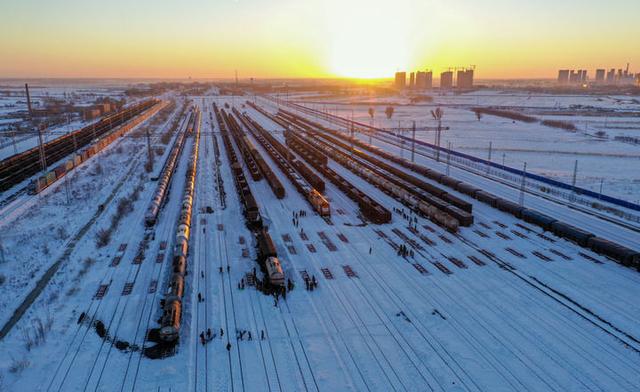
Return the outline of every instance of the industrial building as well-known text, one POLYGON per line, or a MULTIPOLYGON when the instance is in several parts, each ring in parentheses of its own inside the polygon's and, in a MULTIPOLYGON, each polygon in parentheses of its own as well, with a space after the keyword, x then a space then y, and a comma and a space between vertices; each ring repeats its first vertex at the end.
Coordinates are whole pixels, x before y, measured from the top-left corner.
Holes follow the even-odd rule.
POLYGON ((605 69, 597 69, 596 72, 595 78, 596 82, 604 82, 605 78, 605 69))

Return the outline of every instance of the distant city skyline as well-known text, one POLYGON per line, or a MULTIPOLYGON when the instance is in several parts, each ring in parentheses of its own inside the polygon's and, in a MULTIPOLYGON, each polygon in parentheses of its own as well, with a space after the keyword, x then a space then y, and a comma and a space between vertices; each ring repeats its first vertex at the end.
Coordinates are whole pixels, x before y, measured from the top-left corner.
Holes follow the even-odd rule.
POLYGON ((558 69, 587 69, 592 76, 596 69, 622 68, 629 62, 635 70, 640 64, 639 28, 635 18, 640 12, 640 3, 618 0, 606 2, 566 0, 514 2, 491 0, 480 3, 468 0, 454 2, 398 0, 394 2, 321 0, 276 0, 155 2, 148 0, 103 2, 62 0, 54 2, 26 0, 0 5, 0 78, 26 77, 179 78, 211 78, 232 77, 235 70, 245 78, 314 77, 393 78, 395 71, 433 70, 435 76, 449 67, 477 65, 476 79, 556 78, 558 69))

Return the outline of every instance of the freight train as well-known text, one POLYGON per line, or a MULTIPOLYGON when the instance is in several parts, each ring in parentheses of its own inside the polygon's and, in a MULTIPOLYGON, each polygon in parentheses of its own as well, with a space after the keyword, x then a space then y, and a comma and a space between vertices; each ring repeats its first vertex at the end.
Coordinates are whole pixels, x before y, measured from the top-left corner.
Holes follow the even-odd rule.
MULTIPOLYGON (((95 123, 45 143, 43 147, 46 162, 57 162, 72 154, 76 155, 60 165, 36 181, 32 186, 31 192, 36 194, 66 174, 66 172, 102 149, 118 137, 110 137, 115 128, 120 136, 150 116, 149 111, 154 113, 161 109, 159 101, 154 99, 145 101, 128 107, 117 113, 106 117, 95 123), (89 148, 85 150, 86 154, 76 152, 88 145, 93 145, 93 149, 89 148), (146 112, 144 118, 140 119, 139 115, 146 112), (80 162, 77 162, 77 155, 80 155, 80 162), (104 142, 109 138, 109 142, 104 142), (73 165, 69 162, 73 160, 73 165)), ((19 183, 42 170, 40 159, 40 147, 35 147, 0 161, 0 191, 6 190, 19 183)))
POLYGON ((192 110, 187 119, 187 124, 184 132, 179 132, 175 140, 170 153, 166 161, 162 171, 159 177, 159 181, 153 198, 145 217, 145 225, 150 228, 156 223, 158 215, 166 199, 173 174, 177 166, 178 160, 183 148, 185 137, 191 134, 194 128, 195 114, 192 110))
POLYGON ((330 156, 337 162, 378 188, 424 216, 452 232, 456 232, 461 221, 447 212, 455 210, 458 216, 465 217, 463 225, 470 225, 472 221, 468 214, 433 197, 422 190, 417 188, 410 183, 361 160, 356 158, 337 148, 327 141, 318 137, 318 133, 307 127, 303 128, 291 122, 289 126, 306 135, 305 141, 326 156, 330 156))
POLYGON ((216 117, 227 156, 229 160, 234 179, 234 183, 243 208, 243 214, 245 218, 245 222, 248 228, 253 231, 258 230, 262 227, 262 220, 257 203, 252 193, 248 184, 241 165, 233 148, 232 144, 226 124, 224 120, 225 113, 214 104, 213 107, 216 117))
MULTIPOLYGON (((164 107, 167 103, 157 103, 157 105, 145 113, 141 115, 117 129, 107 134, 96 141, 92 145, 81 150, 74 154, 64 162, 59 164, 45 174, 35 179, 28 185, 28 194, 38 194, 66 175, 72 170, 80 165, 104 149, 116 140, 145 120, 152 116, 164 107)), ((20 159, 14 164, 21 165, 20 159)))
POLYGON ((313 166, 350 198, 357 203, 363 217, 376 224, 383 224, 391 221, 391 212, 350 183, 337 173, 327 166, 328 162, 327 156, 312 147, 308 144, 299 136, 290 130, 285 130, 285 136, 286 144, 313 166))
POLYGON ((276 247, 267 229, 263 228, 256 233, 258 259, 258 263, 265 273, 266 276, 271 285, 278 287, 284 287, 285 281, 285 276, 278 258, 276 247))
POLYGON ((301 195, 303 195, 317 213, 321 216, 326 218, 330 217, 331 213, 330 204, 322 194, 310 184, 313 183, 324 189, 324 181, 320 178, 301 162, 292 156, 291 152, 260 125, 244 113, 242 116, 244 118, 249 130, 270 155, 271 157, 290 180, 301 195))
POLYGON ((176 342, 179 338, 182 310, 182 299, 184 292, 184 280, 187 273, 187 257, 189 249, 189 243, 195 186, 198 162, 200 131, 200 112, 196 109, 193 115, 194 146, 188 163, 181 207, 181 213, 177 223, 172 259, 172 270, 162 306, 163 312, 160 321, 159 339, 165 342, 176 342))

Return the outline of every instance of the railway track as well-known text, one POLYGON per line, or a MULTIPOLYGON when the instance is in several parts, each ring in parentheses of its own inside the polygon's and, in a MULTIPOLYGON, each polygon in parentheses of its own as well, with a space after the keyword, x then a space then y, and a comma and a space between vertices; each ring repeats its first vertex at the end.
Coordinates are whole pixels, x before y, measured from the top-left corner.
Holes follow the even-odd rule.
MULTIPOLYGON (((153 99, 132 106, 81 129, 60 137, 44 144, 44 163, 48 167, 81 148, 89 144, 96 139, 107 134, 116 128, 141 114, 157 103, 153 99)), ((0 162, 0 192, 7 190, 44 169, 40 157, 39 146, 10 157, 0 162)))
MULTIPOLYGON (((91 319, 81 337, 79 332, 85 325, 79 324, 72 340, 57 368, 47 390, 51 391, 64 363, 69 363, 60 382, 58 390, 62 389, 66 382, 72 368, 77 359, 84 342, 87 336, 93 328, 93 324, 97 319, 101 306, 108 299, 101 299, 93 298, 86 313, 91 319), (76 346, 76 339, 80 340, 76 346)), ((99 368, 95 389, 99 387, 102 377, 122 321, 127 309, 131 295, 127 295, 123 306, 119 306, 124 295, 119 295, 116 305, 107 325, 107 331, 113 334, 113 338, 109 343, 105 353, 103 353, 107 340, 103 340, 90 368, 87 378, 84 383, 84 390, 88 389, 94 376, 94 371, 99 368), (113 322, 117 319, 115 329, 112 329, 113 322), (98 363, 99 359, 103 362, 101 367, 98 363)), ((100 284, 107 284, 113 290, 119 288, 114 286, 114 278, 122 282, 117 266, 106 270, 100 284)), ((131 263, 123 283, 136 283, 138 275, 144 263, 138 264, 131 263)), ((133 158, 132 170, 128 173, 128 177, 141 166, 144 149, 133 158)), ((124 238, 133 238, 139 226, 131 225, 126 228, 127 233, 124 238)), ((163 129, 168 122, 162 127, 158 127, 154 133, 153 138, 158 140, 157 129, 163 129)), ((136 251, 139 249, 132 246, 126 249, 136 251)), ((146 201, 149 202, 153 194, 149 194, 146 201)), ((138 256, 134 254, 132 259, 138 256)), ((120 256, 124 259, 125 255, 120 256)))

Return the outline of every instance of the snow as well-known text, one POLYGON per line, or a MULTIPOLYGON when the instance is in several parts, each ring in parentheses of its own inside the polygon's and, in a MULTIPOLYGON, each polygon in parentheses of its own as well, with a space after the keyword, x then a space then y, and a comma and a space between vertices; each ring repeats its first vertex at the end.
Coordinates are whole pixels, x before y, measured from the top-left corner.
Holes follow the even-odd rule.
MULTIPOLYGON (((638 170, 617 170, 621 167, 631 169, 640 167, 640 146, 614 140, 615 136, 640 137, 640 97, 590 96, 567 96, 513 93, 489 90, 481 90, 473 93, 454 95, 433 95, 433 103, 409 105, 407 98, 398 96, 375 98, 359 96, 327 101, 296 100, 296 96, 289 97, 289 101, 298 102, 312 108, 368 124, 372 122, 368 111, 370 107, 375 108, 373 126, 385 128, 406 128, 405 136, 411 137, 410 129, 414 120, 417 126, 436 127, 430 111, 438 105, 444 109, 443 125, 451 128, 442 134, 441 146, 447 147, 449 142, 454 150, 487 159, 489 154, 489 144, 492 144, 492 160, 521 170, 526 161, 528 171, 568 183, 572 182, 575 161, 578 160, 577 186, 598 192, 602 181, 603 193, 637 203, 640 194, 638 170), (572 122, 579 128, 576 133, 543 126, 537 123, 530 124, 484 114, 480 121, 470 109, 477 106, 488 106, 520 111, 544 120, 552 119, 572 122), (559 115, 563 112, 573 112, 574 105, 605 110, 595 116, 573 115, 559 115), (390 121, 383 112, 389 103, 396 109, 390 121), (608 138, 602 139, 594 136, 597 131, 604 131, 608 138)), ((433 143, 435 135, 433 131, 416 132, 416 139, 433 143)))
MULTIPOLYGON (((357 206, 328 181, 326 195, 332 206, 332 226, 317 216, 256 140, 249 136, 286 188, 286 199, 277 200, 265 181, 248 180, 276 246, 285 272, 297 287, 274 307, 274 300, 250 287, 240 290, 237 283, 256 266, 253 235, 246 228, 221 137, 209 120, 213 102, 241 105, 242 97, 192 97, 203 112, 196 192, 180 342, 175 356, 151 361, 138 351, 121 351, 112 344, 115 338, 143 347, 147 330, 156 326, 170 265, 170 254, 193 137, 187 138, 167 201, 147 245, 142 264, 131 263, 146 235, 143 218, 156 186, 142 168, 143 140, 124 138, 100 154, 101 176, 90 176, 99 160, 93 160, 71 178, 72 204, 67 206, 63 183, 36 200, 11 223, 11 232, 0 236, 8 261, 0 266, 0 272, 19 283, 3 283, 2 318, 8 318, 15 303, 28 289, 30 272, 44 269, 66 243, 54 235, 63 224, 71 235, 95 212, 96 206, 122 181, 117 197, 129 195, 138 184, 144 185, 132 212, 123 218, 109 245, 96 250, 95 232, 108 224, 117 203, 110 203, 76 246, 65 264, 14 329, 0 343, 0 374, 8 390, 211 390, 284 391, 367 390, 507 391, 538 390, 572 391, 597 390, 635 391, 639 390, 637 344, 628 337, 640 337, 639 310, 640 274, 550 234, 504 213, 459 194, 473 204, 476 223, 454 235, 417 216, 417 230, 436 244, 428 245, 411 232, 400 203, 332 161, 330 167, 395 213, 390 224, 361 226, 357 206), (45 341, 27 350, 23 335, 37 319, 53 319, 45 341), (405 244, 398 231, 422 245, 415 248, 415 258, 398 256, 390 243, 405 244), (227 207, 222 208, 216 177, 213 138, 217 138, 227 207), (111 339, 101 339, 89 322, 77 323, 81 311, 90 319, 103 321, 111 339), (317 290, 307 291, 300 275, 303 270, 320 281, 317 290), (210 327, 217 337, 201 346, 198 335, 210 327), (293 212, 307 211, 298 228, 292 225, 293 212), (236 330, 250 330, 253 340, 236 340, 236 330), (110 285, 103 299, 93 298, 101 283, 110 285), (322 242, 321 232, 338 248, 334 252, 322 242), (121 295, 126 282, 135 282, 130 295, 121 295), (30 362, 21 370, 10 370, 22 358, 30 362), (83 274, 83 261, 89 256, 96 260, 83 274), (449 258, 459 258, 468 268, 458 268, 449 258), (443 274, 435 264, 444 264, 453 274, 443 274), (158 280, 158 290, 149 294, 151 281, 158 280), (117 267, 109 266, 116 255, 123 256, 117 267), (358 276, 348 277, 343 266, 349 266, 358 276), (469 255, 484 261, 482 267, 470 261, 469 255), (413 264, 419 263, 429 272, 422 275, 413 264), (52 253, 47 259, 41 249, 46 244, 52 253), (548 256, 551 262, 535 257, 534 251, 548 256), (333 279, 324 278, 323 268, 330 269, 333 279), (482 249, 496 254, 493 260, 481 253, 482 249), (525 258, 515 257, 507 248, 520 252, 525 258), (159 253, 165 255, 163 263, 155 263, 159 253)), ((637 244, 640 237, 637 232, 529 194, 526 203, 613 234, 626 243, 637 244)), ((453 166, 450 175, 489 189, 507 198, 517 198, 517 190, 453 166)), ((246 112, 282 141, 278 126, 246 106, 246 112)), ((444 166, 419 155, 419 162, 444 171, 444 166)), ((584 136, 559 134, 569 146, 584 136)), ((377 142, 379 146, 397 152, 389 143, 377 142)), ((169 148, 155 163, 161 166, 169 148)))

